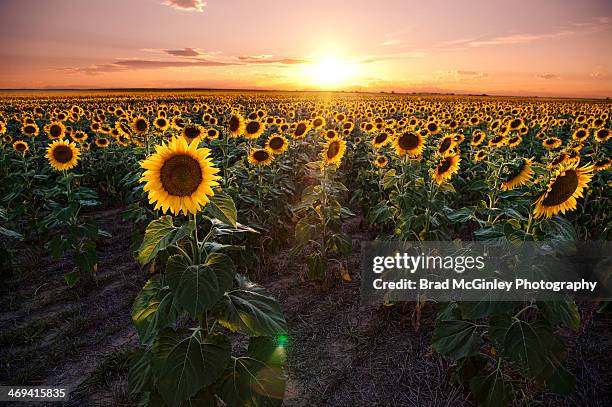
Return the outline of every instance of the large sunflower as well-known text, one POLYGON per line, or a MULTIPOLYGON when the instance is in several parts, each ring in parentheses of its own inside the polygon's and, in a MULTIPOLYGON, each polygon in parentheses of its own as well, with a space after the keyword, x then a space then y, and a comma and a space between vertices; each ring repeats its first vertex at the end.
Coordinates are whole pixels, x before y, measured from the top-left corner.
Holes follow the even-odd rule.
POLYGON ((256 139, 264 132, 265 128, 265 124, 257 120, 250 120, 246 123, 244 136, 250 139, 256 139))
POLYGON ((268 166, 273 162, 274 158, 273 153, 267 148, 258 148, 260 149, 255 149, 250 152, 248 156, 248 160, 250 164, 257 165, 268 166))
POLYGON ((274 134, 269 137, 267 141, 266 146, 273 154, 280 154, 288 149, 288 142, 286 138, 279 134, 274 134))
POLYGON ((328 140, 323 150, 323 166, 340 166, 341 162, 346 150, 346 140, 338 138, 328 140))
POLYGON ((198 141, 192 141, 189 145, 183 137, 175 137, 168 144, 164 143, 156 146, 156 152, 140 163, 145 170, 140 181, 146 181, 143 191, 148 192, 149 203, 155 203, 155 209, 161 209, 165 214, 169 209, 174 215, 182 212, 186 215, 190 213, 194 214, 200 211, 214 194, 212 187, 217 186, 220 177, 216 175, 219 170, 213 164, 209 156, 211 151, 206 148, 198 148, 198 141))
POLYGON ((534 172, 531 167, 532 163, 532 159, 522 158, 518 166, 516 166, 508 177, 502 182, 500 187, 502 191, 508 191, 523 185, 531 180, 534 172))
POLYGON ((54 169, 59 171, 71 169, 71 168, 75 167, 79 159, 80 154, 80 150, 75 143, 70 142, 66 140, 56 140, 47 147, 47 152, 45 156, 48 160, 50 164, 54 169))
POLYGON ((579 168, 577 162, 568 166, 563 166, 555 172, 549 182, 546 192, 535 202, 534 215, 537 219, 543 217, 549 218, 560 212, 564 214, 568 211, 576 209, 577 199, 583 196, 584 189, 593 177, 593 166, 589 165, 579 168))
POLYGON ((431 176, 437 184, 441 184, 449 180, 459 169, 459 164, 461 160, 459 155, 450 155, 441 159, 436 166, 430 172, 431 176))
POLYGON ((417 157, 422 153, 424 145, 424 139, 420 134, 406 131, 396 137, 393 141, 393 146, 397 155, 402 156, 417 157))

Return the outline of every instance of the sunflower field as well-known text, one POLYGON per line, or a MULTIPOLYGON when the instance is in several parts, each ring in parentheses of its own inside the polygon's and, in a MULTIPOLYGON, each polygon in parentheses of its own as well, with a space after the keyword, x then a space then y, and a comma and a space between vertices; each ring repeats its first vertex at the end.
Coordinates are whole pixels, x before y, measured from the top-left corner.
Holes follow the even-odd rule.
MULTIPOLYGON (((612 104, 609 101, 312 92, 57 92, 52 94, 5 93, 0 99, 0 272, 3 280, 3 307, 14 314, 2 319, 2 380, 20 385, 42 383, 45 363, 29 370, 28 352, 54 330, 44 323, 34 338, 22 343, 13 334, 33 323, 15 310, 33 295, 64 293, 63 302, 81 302, 84 293, 112 286, 109 271, 132 263, 132 273, 120 277, 136 288, 117 312, 131 319, 127 332, 136 331, 123 371, 128 376, 124 405, 183 406, 269 406, 309 399, 315 406, 332 396, 316 392, 317 383, 299 384, 301 364, 314 357, 326 370, 338 359, 320 361, 316 356, 300 356, 300 337, 310 335, 301 324, 297 327, 308 306, 294 310, 288 290, 277 285, 288 280, 295 291, 324 297, 337 314, 329 322, 358 304, 360 240, 388 241, 579 241, 612 239, 612 104), (111 263, 105 257, 119 223, 130 231, 118 249, 123 254, 111 263), (111 222, 97 214, 116 209, 117 216, 111 222)), ((476 307, 467 303, 388 303, 365 311, 377 316, 383 331, 388 320, 407 320, 413 332, 423 331, 446 387, 454 389, 452 405, 519 405, 537 394, 547 406, 560 401, 581 404, 576 365, 568 366, 567 359, 596 314, 607 308, 607 304, 579 304, 570 300, 551 306, 549 302, 511 303, 499 307, 476 307)), ((359 405, 361 399, 343 399, 334 405, 359 405)))

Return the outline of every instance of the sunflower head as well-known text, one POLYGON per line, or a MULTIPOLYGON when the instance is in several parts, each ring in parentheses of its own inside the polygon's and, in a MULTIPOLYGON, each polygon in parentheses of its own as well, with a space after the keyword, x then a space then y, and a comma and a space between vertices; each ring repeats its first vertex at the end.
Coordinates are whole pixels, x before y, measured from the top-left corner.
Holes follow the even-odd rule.
POLYGON ((16 141, 12 144, 13 150, 22 156, 23 158, 29 149, 29 147, 28 143, 24 141, 19 140, 17 141, 16 141))
POLYGON ((142 116, 138 116, 133 120, 132 124, 132 128, 136 134, 141 135, 147 133, 149 129, 149 122, 142 116))
POLYGON ((449 155, 441 158, 437 165, 432 169, 431 168, 430 174, 433 180, 438 184, 442 184, 446 182, 459 170, 460 156, 458 155, 449 155))
POLYGON ((455 138, 451 135, 447 135, 441 139, 437 148, 437 153, 442 156, 446 156, 450 154, 453 150, 453 149, 456 145, 456 143, 455 138))
POLYGON ((380 155, 375 158, 374 163, 378 168, 382 168, 386 167, 388 163, 388 159, 384 156, 380 155))
POLYGON ((294 128, 293 130, 292 137, 298 139, 300 139, 306 136, 306 135, 310 129, 310 123, 306 121, 301 121, 297 123, 296 123, 294 128))
POLYGON ((100 148, 107 148, 110 146, 110 142, 107 138, 103 137, 98 137, 95 141, 96 146, 100 148))
POLYGON ((338 138, 327 140, 327 141, 323 150, 323 157, 322 166, 330 166, 339 167, 346 150, 346 141, 342 139, 338 138))
POLYGON ((259 121, 260 120, 249 120, 246 122, 245 129, 245 134, 244 132, 245 137, 249 138, 250 139, 256 139, 263 133, 265 129, 265 125, 264 123, 259 121))
POLYGON ((66 140, 54 140, 47 148, 45 157, 46 157, 50 164, 55 170, 60 171, 67 170, 75 167, 79 159, 80 153, 80 149, 73 143, 66 140))
POLYGON ((202 127, 197 124, 188 124, 183 127, 182 131, 182 135, 188 143, 195 142, 199 143, 204 136, 204 132, 202 127))
POLYGON ((174 137, 168 144, 164 143, 156 146, 156 152, 140 163, 145 170, 140 180, 145 182, 144 191, 148 193, 149 203, 155 203, 155 209, 161 209, 165 213, 169 210, 174 214, 182 213, 186 215, 190 213, 194 214, 200 211, 214 194, 213 187, 218 185, 218 170, 209 158, 210 150, 206 148, 198 148, 198 141, 192 141, 189 145, 183 137, 174 137))
POLYGON ((530 181, 532 177, 534 172, 531 167, 532 163, 532 159, 520 158, 518 161, 507 167, 508 172, 506 177, 502 182, 500 188, 502 191, 506 191, 514 189, 523 185, 530 181))
POLYGON ((266 146, 273 154, 280 154, 288 149, 288 142, 286 138, 279 134, 274 134, 269 137, 267 141, 266 146))
POLYGON ((230 115, 227 121, 227 128, 228 134, 232 137, 237 137, 243 134, 245 130, 245 122, 243 117, 239 112, 235 112, 230 115))
POLYGON ((584 189, 593 177, 593 166, 589 165, 579 168, 577 163, 561 166, 551 177, 546 190, 538 199, 535 204, 534 215, 537 219, 544 217, 549 218, 560 212, 564 214, 568 211, 576 209, 577 203, 577 199, 583 196, 584 189))
POLYGON ((612 159, 607 157, 601 158, 603 159, 598 160, 593 163, 594 169, 596 171, 603 171, 609 169, 612 165, 612 159))
POLYGON ((260 149, 255 149, 250 152, 248 156, 248 162, 254 165, 266 166, 270 165, 274 161, 274 156, 272 152, 267 148, 258 148, 260 149))

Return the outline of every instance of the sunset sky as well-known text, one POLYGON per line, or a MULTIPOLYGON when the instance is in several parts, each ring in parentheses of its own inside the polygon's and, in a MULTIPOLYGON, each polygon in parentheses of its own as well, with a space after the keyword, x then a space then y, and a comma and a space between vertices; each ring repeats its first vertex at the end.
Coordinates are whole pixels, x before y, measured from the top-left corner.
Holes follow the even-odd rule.
POLYGON ((349 1, 225 0, 117 0, 93 1, 71 0, 0 0, 0 88, 45 88, 196 87, 301 90, 332 89, 369 91, 487 93, 491 94, 590 97, 612 97, 612 0, 515 0, 416 1, 408 0, 349 1))

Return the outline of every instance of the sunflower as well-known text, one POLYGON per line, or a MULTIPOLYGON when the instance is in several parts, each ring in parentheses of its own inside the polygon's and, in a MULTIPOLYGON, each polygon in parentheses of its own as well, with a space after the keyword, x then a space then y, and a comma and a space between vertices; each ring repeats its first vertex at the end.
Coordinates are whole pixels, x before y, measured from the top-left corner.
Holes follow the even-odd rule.
POLYGON ((238 137, 244 133, 245 129, 245 122, 243 116, 237 112, 232 113, 227 122, 227 126, 228 132, 231 137, 238 137))
POLYGON ((414 157, 418 156, 422 153, 424 146, 424 139, 420 134, 407 131, 394 138, 393 143, 393 147, 395 151, 398 156, 405 156, 414 157))
POLYGON ((198 141, 193 141, 188 144, 184 137, 174 137, 168 144, 164 143, 156 146, 156 153, 141 162, 141 167, 146 170, 141 177, 141 181, 146 181, 143 191, 148 192, 149 203, 155 203, 155 209, 161 209, 165 213, 169 210, 174 214, 196 214, 206 205, 214 194, 212 187, 217 186, 220 178, 217 174, 218 170, 209 158, 210 150, 206 148, 198 148, 198 141))
POLYGON ((149 124, 147 120, 142 116, 138 116, 133 120, 132 124, 132 128, 133 128, 135 133, 139 135, 142 135, 148 132, 149 128, 149 124))
POLYGON ((311 126, 316 129, 322 128, 325 126, 326 122, 324 118, 320 116, 316 116, 318 117, 314 117, 311 121, 311 126))
POLYGON ((73 141, 80 143, 83 143, 86 139, 87 141, 88 135, 84 132, 79 130, 74 132, 69 136, 71 137, 73 141))
POLYGON ((164 130, 169 127, 169 123, 166 117, 160 116, 158 116, 154 121, 154 126, 158 129, 163 131, 164 130))
POLYGON ((572 137, 574 140, 583 141, 587 138, 588 138, 589 134, 588 130, 584 128, 578 128, 572 135, 572 137))
POLYGON ((438 133, 440 130, 440 129, 439 125, 435 122, 432 121, 432 122, 427 123, 426 128, 429 134, 433 135, 438 133))
POLYGON ((516 135, 511 137, 507 140, 508 147, 515 147, 521 144, 523 140, 521 136, 520 135, 516 135))
POLYGON ((195 140, 198 144, 204 135, 203 129, 200 125, 196 124, 186 124, 182 130, 182 135, 189 144, 195 140))
POLYGON ((374 161, 374 164, 379 168, 383 168, 387 166, 388 162, 388 160, 385 156, 379 155, 379 157, 378 155, 374 161))
POLYGON ((274 155, 269 149, 265 148, 258 148, 260 149, 255 149, 250 152, 248 158, 249 163, 256 165, 260 165, 267 166, 271 164, 274 159, 274 155))
POLYGON ((562 142, 560 138, 554 137, 550 137, 545 139, 542 144, 545 148, 550 149, 555 149, 561 146, 562 142))
POLYGON ((309 122, 303 121, 299 121, 301 122, 296 123, 293 132, 292 137, 298 139, 305 137, 305 136, 308 132, 310 130, 310 126, 309 122))
POLYGON ((459 169, 459 164, 461 160, 459 155, 452 155, 441 158, 438 163, 430 172, 431 176, 437 184, 441 184, 447 181, 451 178, 453 174, 457 173, 459 169))
POLYGON ((267 141, 266 146, 273 154, 280 154, 288 149, 288 142, 286 138, 279 134, 274 134, 269 137, 267 141))
POLYGON ((47 148, 47 152, 45 156, 53 168, 58 171, 67 170, 75 167, 79 159, 80 151, 76 144, 65 140, 54 140, 47 148))
POLYGON ((502 135, 498 135, 489 140, 489 144, 488 142, 489 147, 500 147, 506 144, 507 143, 507 139, 503 136, 502 135))
POLYGON ((11 135, 7 134, 5 134, 4 136, 3 134, 2 141, 5 143, 9 144, 13 142, 13 139, 11 135))
POLYGON ((131 138, 128 136, 124 134, 119 134, 116 138, 117 143, 122 146, 125 147, 129 146, 131 143, 131 138))
POLYGON ((110 144, 110 142, 107 138, 101 137, 100 137, 95 140, 95 142, 96 146, 100 148, 108 148, 110 144))
POLYGON ((323 137, 328 140, 333 139, 338 137, 338 133, 333 129, 330 129, 323 131, 323 137))
POLYGON ((346 150, 346 141, 339 138, 328 140, 323 150, 323 166, 340 166, 341 162, 346 150))
POLYGON ((532 177, 534 172, 531 166, 533 161, 530 159, 521 158, 518 166, 514 168, 511 174, 502 182, 501 187, 501 191, 507 191, 521 186, 530 181, 532 177))
POLYGON ((22 134, 29 137, 34 137, 38 136, 39 132, 39 130, 38 126, 34 123, 28 123, 24 125, 23 125, 21 129, 22 134))
POLYGON ((15 152, 19 153, 20 155, 25 156, 26 152, 29 150, 29 146, 27 142, 19 140, 20 141, 15 141, 12 145, 13 148, 15 152))
POLYGON ((437 153, 443 156, 450 155, 448 154, 452 151, 456 144, 454 136, 450 135, 447 135, 440 140, 437 150, 437 153))
POLYGON ((607 157, 604 158, 593 163, 594 169, 596 171, 603 171, 609 169, 612 165, 612 159, 607 157))
POLYGON ((210 127, 212 128, 205 129, 206 137, 206 138, 211 139, 218 139, 219 135, 219 131, 217 129, 210 127))
POLYGON ((265 128, 265 124, 257 120, 248 120, 245 126, 245 134, 243 135, 249 139, 256 139, 264 132, 265 128))
POLYGON ((375 137, 372 139, 372 143, 375 148, 380 148, 392 141, 391 138, 392 133, 388 130, 384 130, 375 137))
POLYGON ((560 212, 564 214, 569 211, 576 209, 577 203, 577 199, 583 196, 584 189, 593 177, 593 166, 589 165, 579 168, 577 163, 568 166, 564 165, 555 172, 548 184, 546 192, 535 202, 534 215, 537 219, 543 217, 549 218, 560 212))
POLYGON ((476 146, 480 145, 485 138, 485 134, 482 130, 478 129, 477 129, 473 131, 471 143, 472 146, 476 146))
POLYGON ((66 132, 66 127, 60 122, 54 122, 47 124, 44 128, 44 129, 47 134, 49 139, 54 140, 63 138, 66 132))
POLYGON ((474 160, 476 161, 480 161, 484 160, 487 156, 487 153, 483 150, 479 150, 474 157, 474 160))
POLYGON ((603 128, 596 131, 594 136, 596 141, 600 142, 604 142, 608 140, 612 137, 612 133, 609 129, 603 128))

